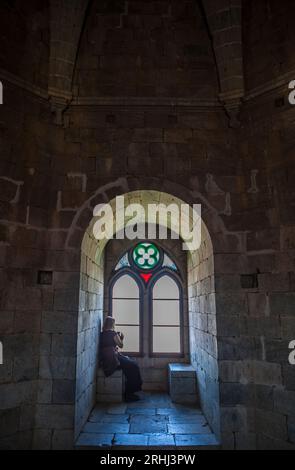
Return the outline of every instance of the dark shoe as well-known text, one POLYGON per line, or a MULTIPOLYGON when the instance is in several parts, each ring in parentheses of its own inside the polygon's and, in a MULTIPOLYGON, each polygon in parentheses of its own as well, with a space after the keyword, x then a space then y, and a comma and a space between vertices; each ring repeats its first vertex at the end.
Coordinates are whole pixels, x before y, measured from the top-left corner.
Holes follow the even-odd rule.
POLYGON ((137 395, 133 394, 126 394, 125 397, 125 402, 135 402, 140 400, 140 399, 137 395))

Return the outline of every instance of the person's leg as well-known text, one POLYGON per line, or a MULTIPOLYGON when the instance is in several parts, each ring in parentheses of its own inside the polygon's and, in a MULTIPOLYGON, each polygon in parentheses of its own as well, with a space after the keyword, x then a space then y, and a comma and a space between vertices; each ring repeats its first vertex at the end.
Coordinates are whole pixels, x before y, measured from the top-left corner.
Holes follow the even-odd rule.
POLYGON ((137 363, 132 359, 121 354, 119 356, 120 365, 126 378, 126 383, 125 392, 127 396, 139 391, 141 391, 142 381, 139 367, 137 363))

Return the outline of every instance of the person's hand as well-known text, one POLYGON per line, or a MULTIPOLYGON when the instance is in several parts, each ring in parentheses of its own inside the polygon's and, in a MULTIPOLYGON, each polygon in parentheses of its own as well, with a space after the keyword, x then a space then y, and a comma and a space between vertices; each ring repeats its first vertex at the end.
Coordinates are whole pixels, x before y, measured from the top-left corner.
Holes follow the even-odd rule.
POLYGON ((119 335, 122 341, 124 339, 124 335, 121 331, 119 334, 119 335))

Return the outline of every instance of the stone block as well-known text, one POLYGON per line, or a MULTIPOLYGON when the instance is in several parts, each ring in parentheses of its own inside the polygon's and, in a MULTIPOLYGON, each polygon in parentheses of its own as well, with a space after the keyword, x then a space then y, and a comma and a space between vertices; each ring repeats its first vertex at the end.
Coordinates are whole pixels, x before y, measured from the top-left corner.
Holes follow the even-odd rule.
POLYGON ((150 436, 148 436, 148 446, 163 448, 170 447, 174 447, 175 445, 175 440, 173 435, 163 434, 153 434, 150 436))
MULTIPOLYGON (((4 335, 9 334, 13 332, 14 312, 13 310, 9 311, 1 311, 0 316, 0 335, 4 335)), ((0 295, 0 303, 1 301, 1 293, 0 295)))
POLYGON ((78 308, 79 302, 78 294, 77 290, 63 289, 55 289, 54 296, 54 310, 57 311, 61 310, 62 311, 74 311, 78 308))
POLYGON ((74 435, 73 431, 69 430, 56 430, 53 432, 52 441, 52 449, 55 450, 72 450, 74 445, 74 435))
POLYGON ((164 413, 161 414, 165 414, 164 412, 165 411, 161 409, 151 408, 140 408, 138 407, 134 408, 128 407, 126 411, 128 413, 132 415, 151 416, 155 416, 157 411, 158 414, 164 413))
MULTIPOLYGON (((214 258, 216 273, 221 274, 237 274, 244 273, 247 264, 246 262, 246 258, 238 254, 216 254, 214 258)), ((225 204, 224 200, 224 196, 219 196, 221 200, 221 204, 225 204)))
POLYGON ((74 357, 64 357, 44 356, 40 356, 40 367, 39 365, 40 372, 40 379, 57 379, 70 380, 75 378, 75 374, 76 358, 74 357))
POLYGON ((21 333, 13 335, 8 335, 3 338, 4 361, 6 360, 24 356, 31 357, 37 355, 39 352, 39 346, 38 335, 30 334, 26 333, 22 334, 21 333))
POLYGON ((83 432, 89 433, 102 434, 111 434, 118 433, 122 434, 130 432, 129 431, 129 424, 127 423, 91 423, 87 422, 83 430, 83 432))
POLYGON ((286 389, 290 391, 295 391, 295 373, 294 366, 288 365, 284 365, 283 368, 283 381, 286 389))
POLYGON ((76 322, 74 321, 74 317, 73 313, 65 312, 59 312, 45 311, 42 313, 41 328, 41 333, 62 333, 67 334, 76 333, 76 322))
POLYGON ((35 429, 34 432, 33 437, 33 441, 32 446, 33 450, 49 450, 51 449, 51 445, 52 431, 49 429, 35 429))
POLYGON ((134 447, 146 447, 148 444, 148 436, 139 434, 132 434, 117 433, 114 438, 113 445, 115 447, 131 446, 134 447))
POLYGON ((51 334, 40 333, 40 337, 39 335, 40 341, 40 355, 50 355, 51 348, 51 344, 52 338, 51 334))
POLYGON ((222 433, 244 432, 247 427, 247 412, 246 408, 241 406, 235 407, 221 407, 221 419, 222 433))
POLYGON ((164 129, 164 141, 170 143, 184 143, 188 142, 192 140, 192 130, 187 128, 179 129, 180 128, 175 129, 169 128, 168 129, 164 129))
POLYGON ((286 416, 281 414, 267 411, 259 410, 259 408, 256 412, 256 432, 276 439, 287 440, 287 421, 286 416))
POLYGON ((279 451, 290 450, 295 450, 295 448, 294 444, 278 439, 273 438, 265 435, 263 434, 258 434, 257 437, 257 448, 261 450, 279 451))
POLYGON ((182 393, 178 393, 180 394, 175 393, 172 398, 173 398, 173 402, 179 404, 196 404, 198 401, 197 395, 196 394, 182 393))
POLYGON ((51 353, 53 356, 61 357, 59 356, 74 356, 76 352, 76 344, 77 340, 75 336, 74 335, 60 334, 53 334, 52 336, 51 353))
POLYGON ((123 414, 126 412, 127 406, 126 404, 121 403, 119 404, 112 404, 107 407, 107 413, 112 415, 123 414))
POLYGON ((32 333, 39 333, 40 329, 41 316, 39 312, 33 311, 17 311, 15 312, 14 321, 14 332, 17 333, 29 332, 32 333))
POLYGON ((264 294, 254 293, 249 293, 247 294, 248 302, 248 309, 249 315, 257 317, 262 316, 269 316, 269 301, 268 296, 264 294))
POLYGON ((142 417, 143 418, 141 422, 136 422, 138 423, 131 422, 130 427, 130 433, 132 434, 136 434, 157 433, 167 433, 167 424, 164 422, 156 422, 146 418, 142 417))
POLYGON ((219 449, 220 445, 213 433, 208 433, 206 434, 185 434, 187 435, 177 434, 175 436, 175 443, 177 448, 182 448, 180 447, 188 448, 201 449, 206 448, 210 449, 210 450, 214 448, 219 449))
POLYGON ((247 309, 246 296, 243 294, 220 294, 220 293, 216 295, 216 314, 227 315, 242 315, 247 313, 247 309))
POLYGON ((257 450, 256 445, 256 434, 254 433, 239 432, 235 433, 235 449, 238 450, 257 450))
POLYGON ((35 356, 23 356, 21 357, 15 358, 13 368, 13 377, 16 382, 23 381, 33 380, 38 378, 39 366, 39 358, 35 356))
POLYGON ((246 385, 247 384, 236 384, 232 383, 230 384, 224 383, 220 385, 220 401, 224 406, 243 405, 250 405, 254 397, 254 386, 250 384, 246 385))
POLYGON ((281 324, 282 332, 282 338, 290 341, 294 339, 295 339, 295 322, 294 313, 293 311, 293 315, 285 316, 281 316, 280 320, 281 324))
POLYGON ((191 434, 209 434, 211 431, 209 427, 210 426, 207 426, 201 425, 197 423, 179 424, 174 423, 172 424, 168 424, 168 433, 178 435, 183 434, 187 435, 191 434))
POLYGON ((179 403, 196 403, 197 401, 196 374, 196 370, 190 365, 188 364, 168 364, 169 384, 169 393, 171 397, 172 401, 179 403))
POLYGON ((271 315, 288 316, 292 317, 294 313, 295 309, 295 294, 293 293, 274 293, 269 295, 270 309, 270 311, 271 315))
POLYGON ((285 364, 288 364, 288 359, 290 351, 288 348, 289 344, 289 340, 272 340, 268 338, 265 338, 265 357, 266 361, 285 364))
POLYGON ((51 403, 52 399, 52 380, 39 380, 38 383, 38 394, 37 403, 42 404, 47 404, 51 403))
POLYGON ((54 380, 53 382, 52 393, 52 402, 56 404, 69 404, 74 403, 75 399, 75 381, 73 380, 54 380))
POLYGON ((36 394, 36 381, 31 381, 27 382, 23 382, 6 384, 0 385, 1 409, 7 409, 16 407, 21 405, 30 404, 34 401, 36 394))
POLYGON ((175 364, 169 364, 168 366, 169 374, 173 374, 173 378, 183 378, 181 377, 190 378, 195 377, 196 373, 195 369, 193 368, 191 364, 187 364, 177 363, 175 364))
POLYGON ((20 407, 20 415, 19 430, 22 431, 28 431, 33 429, 34 427, 35 408, 33 404, 25 404, 20 407))
POLYGON ((275 412, 294 417, 295 415, 295 405, 294 407, 295 399, 295 392, 293 391, 288 391, 281 389, 276 389, 274 392, 274 410, 275 412))
POLYGON ((288 430, 288 440, 294 444, 295 444, 295 418, 290 418, 289 416, 287 420, 288 430))
POLYGON ((218 315, 217 317, 215 316, 211 316, 213 317, 213 321, 216 322, 217 320, 217 326, 214 332, 214 328, 213 331, 208 325, 208 331, 209 331, 213 334, 217 334, 217 330, 220 336, 227 337, 238 337, 241 333, 241 327, 242 327, 239 315, 218 315))
POLYGON ((76 447, 77 449, 82 448, 92 448, 111 447, 113 442, 114 434, 102 434, 88 433, 82 432, 84 433, 81 433, 77 441, 76 442, 76 447))
POLYGON ((100 403, 121 403, 123 398, 122 399, 122 395, 114 394, 102 394, 98 393, 96 396, 97 402, 100 403))
POLYGON ((35 423, 36 429, 72 429, 74 425, 74 412, 75 414, 74 406, 70 405, 53 405, 41 404, 36 406, 36 419, 35 423))
POLYGON ((261 337, 265 337, 271 339, 279 339, 282 337, 281 330, 280 318, 272 316, 272 317, 259 316, 259 317, 244 316, 240 318, 240 323, 241 333, 246 336, 261 337))
POLYGON ((13 409, 4 410, 0 410, 0 438, 16 433, 19 429, 20 412, 19 408, 11 408, 13 409))
POLYGON ((15 288, 11 289, 8 293, 7 300, 7 309, 25 310, 29 310, 33 311, 36 310, 40 311, 43 307, 44 309, 41 289, 37 288, 32 288, 28 287, 28 288, 19 289, 15 288))
MULTIPOLYGON (((126 413, 126 415, 113 415, 103 414, 99 421, 102 423, 112 423, 127 424, 129 421, 129 417, 126 413)), ((94 422, 93 420, 92 418, 92 422, 94 422)))
POLYGON ((8 383, 12 380, 13 366, 13 360, 4 360, 4 363, 0 365, 0 384, 8 383))
POLYGON ((257 408, 262 410, 273 411, 274 407, 274 386, 256 385, 256 404, 257 408))
POLYGON ((282 272, 283 273, 266 273, 258 274, 258 280, 259 290, 267 293, 270 292, 285 292, 292 289, 290 289, 290 274, 282 272))
POLYGON ((190 394, 195 395, 196 393, 196 380, 195 373, 192 378, 186 377, 175 378, 171 378, 169 386, 170 395, 173 400, 174 395, 190 394))
POLYGON ((96 393, 98 402, 102 402, 106 401, 108 403, 118 403, 122 402, 123 398, 123 386, 124 382, 123 375, 122 371, 116 371, 109 377, 105 377, 102 369, 100 367, 97 372, 97 391, 96 393))
POLYGON ((163 133, 162 129, 158 128, 142 128, 138 129, 134 129, 134 132, 132 138, 133 142, 162 142, 163 140, 163 133))
POLYGON ((252 365, 253 379, 255 384, 275 386, 274 385, 282 385, 282 374, 281 365, 277 364, 259 361, 253 361, 252 365))

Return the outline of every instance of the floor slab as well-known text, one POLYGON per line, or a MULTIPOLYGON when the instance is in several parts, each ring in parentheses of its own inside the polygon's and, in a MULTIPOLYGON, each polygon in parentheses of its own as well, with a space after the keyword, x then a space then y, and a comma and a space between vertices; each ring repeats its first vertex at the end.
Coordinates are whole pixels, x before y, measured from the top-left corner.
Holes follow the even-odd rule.
POLYGON ((77 449, 102 448, 106 447, 116 449, 171 449, 175 448, 192 449, 218 448, 219 445, 206 420, 200 409, 193 405, 182 405, 173 403, 167 394, 149 392, 143 396, 139 402, 107 405, 100 404, 94 408, 78 439, 77 444, 77 449))

